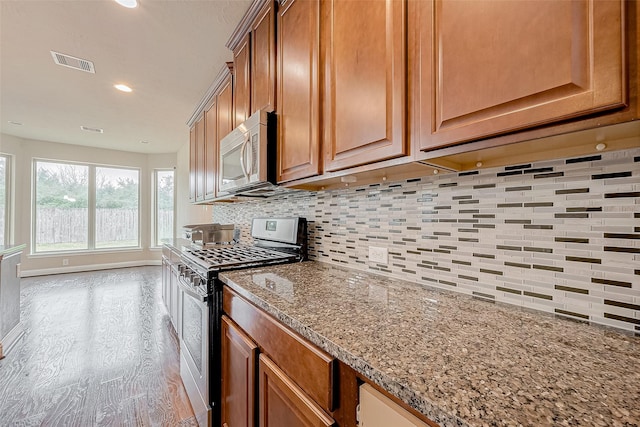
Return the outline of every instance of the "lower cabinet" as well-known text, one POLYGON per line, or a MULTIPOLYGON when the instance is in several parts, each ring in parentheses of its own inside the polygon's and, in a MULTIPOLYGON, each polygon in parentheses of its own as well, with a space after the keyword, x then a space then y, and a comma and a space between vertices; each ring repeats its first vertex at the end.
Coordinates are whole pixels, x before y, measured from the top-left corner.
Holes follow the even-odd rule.
POLYGON ((178 316, 179 304, 179 297, 180 289, 178 285, 178 279, 179 273, 177 264, 171 265, 171 271, 169 285, 169 298, 170 302, 167 308, 169 312, 172 324, 175 330, 180 334, 180 331, 178 323, 179 315, 178 316))
POLYGON ((336 425, 335 421, 328 415, 313 401, 267 356, 262 353, 259 357, 259 426, 264 427, 278 427, 282 426, 295 427, 328 427, 336 425))
POLYGON ((165 307, 169 308, 169 286, 171 270, 171 266, 169 260, 163 256, 162 259, 162 300, 165 306, 165 307))
POLYGON ((222 383, 221 416, 223 427, 253 427, 255 423, 255 401, 256 389, 255 385, 256 375, 256 362, 258 354, 258 346, 225 316, 222 317, 222 383))
MULTIPOLYGON (((223 427, 298 427, 319 427, 338 426, 332 414, 342 415, 334 403, 336 368, 337 361, 280 324, 239 296, 225 287, 223 295, 223 309, 226 314, 222 319, 222 355, 221 414, 223 427)), ((342 423, 345 427, 355 424, 342 423)))
POLYGON ((178 298, 180 293, 178 283, 179 270, 178 269, 178 261, 179 255, 168 247, 163 247, 162 266, 162 300, 169 314, 171 323, 175 330, 179 333, 178 316, 179 303, 178 298))
POLYGON ((368 384, 364 384, 360 386, 359 397, 359 413, 360 427, 429 427, 435 424, 428 424, 422 421, 408 411, 368 384))

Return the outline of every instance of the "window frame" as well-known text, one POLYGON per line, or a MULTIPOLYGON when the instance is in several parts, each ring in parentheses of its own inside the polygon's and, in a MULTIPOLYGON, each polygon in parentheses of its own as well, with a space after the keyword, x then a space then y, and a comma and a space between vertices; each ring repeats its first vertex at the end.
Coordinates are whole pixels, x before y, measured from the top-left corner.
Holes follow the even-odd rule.
POLYGON ((158 228, 159 224, 158 217, 158 198, 158 176, 159 172, 173 172, 173 217, 172 238, 175 239, 176 235, 176 230, 175 223, 177 206, 176 205, 176 167, 169 167, 167 168, 154 168, 152 175, 152 185, 153 189, 152 196, 152 201, 151 214, 153 227, 151 231, 151 241, 150 248, 156 249, 161 248, 163 244, 159 240, 159 232, 158 228))
POLYGON ((13 205, 14 207, 13 198, 13 156, 10 154, 0 152, 0 157, 4 158, 5 162, 5 175, 4 177, 5 181, 4 190, 5 194, 4 209, 4 230, 3 239, 0 241, 0 245, 6 246, 12 244, 13 240, 13 205))
POLYGON ((63 254, 78 254, 101 253, 131 251, 138 251, 142 249, 142 171, 140 167, 114 165, 41 158, 32 158, 31 211, 31 245, 30 256, 52 256, 63 254), (36 202, 37 188, 37 166, 38 162, 49 163, 54 163, 64 165, 75 165, 88 167, 88 207, 87 248, 82 249, 38 251, 36 248, 36 226, 37 216, 36 212, 37 206, 36 202), (138 225, 136 246, 116 247, 96 248, 96 225, 97 195, 96 168, 124 169, 137 171, 138 175, 138 208, 137 219, 138 225))

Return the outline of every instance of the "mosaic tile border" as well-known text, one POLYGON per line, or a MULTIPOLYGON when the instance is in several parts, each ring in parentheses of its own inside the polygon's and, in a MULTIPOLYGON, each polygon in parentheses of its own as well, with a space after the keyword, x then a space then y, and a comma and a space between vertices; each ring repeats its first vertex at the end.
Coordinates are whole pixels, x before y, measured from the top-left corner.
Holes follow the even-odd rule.
POLYGON ((214 204, 213 221, 235 223, 243 229, 243 239, 249 239, 250 219, 257 216, 296 215, 305 216, 309 222, 311 259, 377 273, 464 293, 489 302, 499 301, 553 313, 576 321, 597 323, 640 333, 640 148, 595 155, 517 165, 312 193, 300 192, 277 197, 232 204, 214 204), (383 265, 368 262, 368 246, 388 247, 390 263, 383 265))

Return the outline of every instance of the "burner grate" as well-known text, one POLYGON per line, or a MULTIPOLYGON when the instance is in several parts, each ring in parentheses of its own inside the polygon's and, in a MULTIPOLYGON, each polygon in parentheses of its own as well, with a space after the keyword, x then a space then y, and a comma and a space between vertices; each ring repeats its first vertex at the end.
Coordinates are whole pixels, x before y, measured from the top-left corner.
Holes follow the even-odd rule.
POLYGON ((286 253, 254 246, 233 245, 231 246, 226 246, 197 249, 190 249, 185 251, 184 255, 199 265, 209 270, 216 270, 229 269, 240 266, 245 266, 255 264, 264 264, 292 259, 296 256, 286 253))

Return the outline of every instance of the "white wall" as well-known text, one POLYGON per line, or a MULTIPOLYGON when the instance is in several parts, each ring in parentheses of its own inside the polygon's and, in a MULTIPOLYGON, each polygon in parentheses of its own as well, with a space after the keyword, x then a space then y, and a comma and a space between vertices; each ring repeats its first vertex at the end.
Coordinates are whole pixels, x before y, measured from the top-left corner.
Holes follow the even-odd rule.
MULTIPOLYGON (((152 208, 153 170, 157 168, 176 168, 176 176, 185 175, 184 171, 177 170, 176 153, 164 154, 145 154, 87 147, 18 138, 10 135, 0 134, 0 151, 14 156, 14 186, 15 203, 14 228, 15 232, 13 242, 17 244, 25 243, 27 247, 22 259, 22 272, 23 276, 74 271, 82 271, 96 269, 159 263, 161 252, 158 248, 151 248, 152 232, 152 208), (141 196, 140 216, 141 248, 129 250, 111 251, 96 253, 49 255, 31 255, 31 222, 32 166, 34 158, 64 161, 70 161, 139 168, 141 172, 140 182, 141 196), (62 259, 68 259, 68 266, 63 268, 62 259)), ((180 190, 178 194, 177 206, 184 202, 180 190)))

